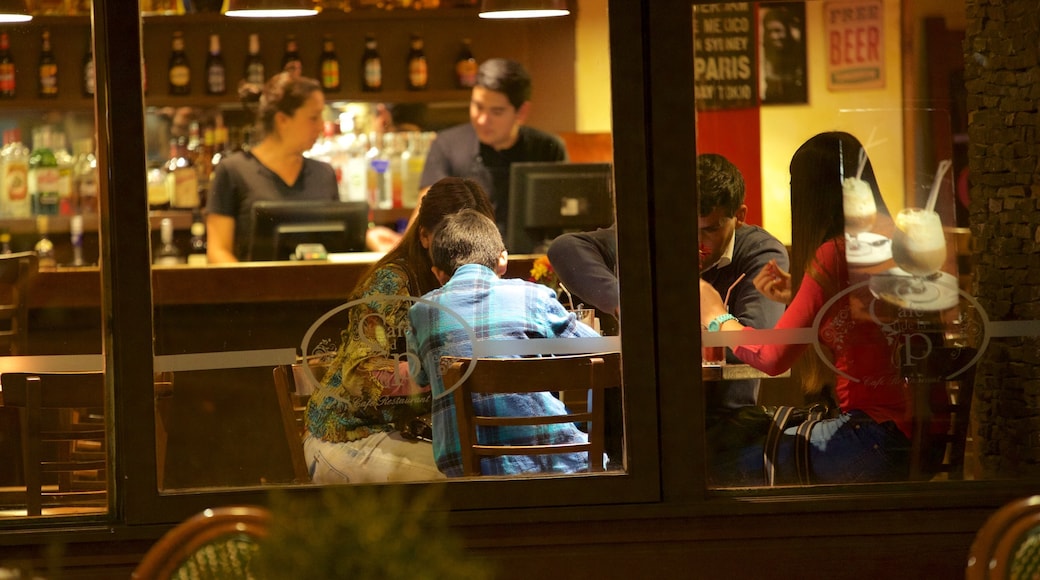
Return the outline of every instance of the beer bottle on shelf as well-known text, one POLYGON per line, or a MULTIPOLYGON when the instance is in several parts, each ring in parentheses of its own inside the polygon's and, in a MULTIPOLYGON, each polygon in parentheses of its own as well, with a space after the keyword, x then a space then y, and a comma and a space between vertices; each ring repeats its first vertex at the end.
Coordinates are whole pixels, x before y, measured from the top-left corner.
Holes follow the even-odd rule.
POLYGON ((163 218, 160 223, 160 244, 155 253, 153 263, 156 265, 172 265, 185 263, 185 260, 180 251, 174 243, 174 234, 173 223, 170 218, 163 218))
POLYGON ((286 36, 285 50, 282 61, 282 71, 288 71, 297 74, 302 73, 302 61, 299 52, 295 35, 291 34, 286 36))
POLYGON ((455 73, 456 87, 461 89, 471 88, 475 85, 478 68, 476 60, 472 52, 470 38, 464 38, 461 47, 455 63, 455 73))
POLYGON ((50 40, 50 31, 45 29, 42 33, 42 43, 38 66, 39 98, 55 98, 58 94, 58 67, 56 59, 52 51, 50 40))
POLYGON ((410 49, 407 59, 407 88, 410 90, 422 90, 426 89, 428 80, 428 71, 427 62, 424 49, 424 42, 421 36, 412 33, 410 43, 410 49))
POLYGON ((209 53, 207 57, 206 68, 206 93, 210 95, 222 95, 226 93, 226 69, 224 60, 221 51, 219 34, 211 34, 210 38, 209 53))
POLYGON ((90 38, 88 35, 88 41, 82 64, 82 92, 85 97, 93 97, 96 89, 96 82, 95 67, 90 38))
POLYGON ((7 32, 0 32, 0 98, 14 98, 16 95, 15 63, 9 49, 9 38, 7 32))
POLYGON ((378 49, 377 41, 372 34, 367 34, 365 38, 365 50, 362 57, 361 66, 361 78, 362 90, 368 92, 381 91, 382 85, 381 59, 378 49))
POLYGON ((172 42, 172 48, 168 66, 169 92, 170 95, 186 95, 190 94, 190 87, 191 71, 189 62, 184 50, 184 40, 182 31, 177 31, 173 33, 172 42))
POLYGON ((334 43, 331 34, 325 34, 323 41, 323 51, 320 57, 319 76, 323 90, 327 92, 334 91, 339 91, 341 85, 340 78, 339 61, 334 49, 334 43))
POLYGON ((256 32, 249 35, 248 55, 245 64, 244 78, 247 83, 262 86, 266 81, 264 64, 260 52, 260 45, 259 36, 256 32))

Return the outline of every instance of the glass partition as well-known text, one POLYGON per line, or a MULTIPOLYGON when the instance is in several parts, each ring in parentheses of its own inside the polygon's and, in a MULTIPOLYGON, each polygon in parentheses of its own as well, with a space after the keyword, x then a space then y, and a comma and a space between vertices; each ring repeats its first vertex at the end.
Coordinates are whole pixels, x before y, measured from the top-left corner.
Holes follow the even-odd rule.
POLYGON ((0 25, 0 94, 5 102, 0 117, 4 143, 0 153, 0 359, 0 492, 0 520, 107 517, 113 501, 109 427, 111 418, 103 355, 101 263, 99 249, 104 232, 99 207, 99 170, 95 114, 92 30, 88 3, 54 5, 28 2, 29 21, 0 25))
MULTIPOLYGON (((987 292, 977 267, 982 238, 992 235, 969 195, 967 117, 957 31, 944 30, 896 1, 868 0, 843 2, 697 4, 692 11, 698 185, 700 204, 702 364, 707 420, 708 486, 719 488, 1006 478, 987 448, 998 440, 988 399, 1016 386, 984 383, 982 371, 997 358, 1018 366, 1026 354, 1010 346, 1034 334, 1035 317, 1024 311, 1008 318, 1007 302, 987 292), (903 53, 905 31, 919 26, 928 32, 918 43, 954 50, 954 57, 903 53), (750 381, 758 389, 753 404, 732 404, 732 397, 750 381)), ((946 22, 954 27, 961 20, 955 13, 946 22)))
MULTIPOLYGON (((574 94, 609 94, 608 62, 588 56, 607 53, 605 1, 580 16, 545 20, 536 31, 521 24, 482 22, 472 6, 386 12, 372 7, 345 12, 325 11, 310 19, 233 19, 216 12, 162 13, 141 5, 147 89, 145 131, 151 233, 157 476, 161 493, 262 486, 441 480, 459 474, 440 459, 459 450, 439 447, 455 430, 451 388, 443 388, 439 366, 407 338, 431 328, 413 328, 409 312, 447 281, 431 270, 433 236, 444 217, 468 207, 497 223, 488 243, 509 239, 509 227, 540 227, 537 242, 478 266, 506 295, 538 301, 539 308, 516 309, 517 301, 500 299, 489 330, 486 314, 445 306, 439 325, 458 322, 465 339, 432 350, 441 355, 484 357, 555 357, 620 351, 616 235, 611 227, 578 237, 614 220, 609 109, 596 114, 576 110, 574 94), (287 219, 264 230, 267 237, 293 241, 289 260, 246 261, 256 234, 254 203, 263 199, 368 205, 366 248, 336 246, 343 219, 287 219), (596 168, 595 176, 569 188, 539 182, 543 204, 525 204, 511 185, 511 165, 524 160, 596 168), (482 65, 495 55, 520 63, 526 72, 501 61, 477 76, 498 75, 499 91, 474 86, 470 60, 482 65), (507 88, 527 73, 533 88, 529 96, 507 88), (296 75, 280 75, 295 50, 301 64, 296 75), (514 209, 542 220, 506 219, 514 209), (418 36, 423 54, 408 51, 418 36)), ((620 383, 592 405, 606 444, 578 467, 552 461, 508 460, 525 468, 487 469, 482 475, 531 475, 625 469, 620 383)), ((554 414, 589 409, 591 399, 551 393, 521 397, 554 414)), ((565 432, 568 443, 590 439, 587 418, 575 425, 538 428, 540 433, 565 432)), ((506 437, 515 445, 542 440, 530 430, 506 437)))

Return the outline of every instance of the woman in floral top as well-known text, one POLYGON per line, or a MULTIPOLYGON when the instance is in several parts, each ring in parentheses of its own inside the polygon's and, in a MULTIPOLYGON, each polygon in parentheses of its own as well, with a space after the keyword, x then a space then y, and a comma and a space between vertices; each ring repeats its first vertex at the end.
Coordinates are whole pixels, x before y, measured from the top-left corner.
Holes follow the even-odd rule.
POLYGON ((373 266, 354 289, 350 301, 356 303, 348 309, 348 326, 341 333, 341 345, 320 386, 310 397, 306 413, 307 433, 304 444, 312 479, 317 483, 371 482, 427 480, 444 477, 435 466, 431 442, 405 438, 400 431, 418 414, 429 413, 431 406, 429 385, 416 386, 409 380, 404 336, 408 323, 408 311, 413 302, 409 297, 418 297, 440 286, 432 272, 428 249, 432 234, 443 218, 460 210, 470 208, 493 218, 494 212, 485 192, 473 180, 449 177, 436 182, 422 198, 417 216, 397 245, 373 266))

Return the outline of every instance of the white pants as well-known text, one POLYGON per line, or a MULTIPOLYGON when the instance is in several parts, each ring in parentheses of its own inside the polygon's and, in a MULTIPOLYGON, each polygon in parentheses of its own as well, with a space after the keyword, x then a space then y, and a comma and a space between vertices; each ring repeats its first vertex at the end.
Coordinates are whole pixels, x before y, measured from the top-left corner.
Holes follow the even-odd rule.
POLYGON ((308 433, 304 441, 304 450, 313 483, 367 483, 425 481, 446 479, 438 469, 433 458, 432 442, 403 439, 398 431, 388 433, 382 432, 373 434, 360 440, 342 443, 327 442, 308 433))

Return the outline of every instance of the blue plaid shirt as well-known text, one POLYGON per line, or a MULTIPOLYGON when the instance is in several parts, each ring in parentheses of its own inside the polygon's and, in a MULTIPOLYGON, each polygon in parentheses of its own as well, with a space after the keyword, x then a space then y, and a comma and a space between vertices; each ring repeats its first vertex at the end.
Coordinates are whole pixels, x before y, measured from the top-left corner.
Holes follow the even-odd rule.
MULTIPOLYGON (((438 369, 441 356, 472 356, 473 350, 469 332, 451 312, 470 324, 477 340, 511 340, 533 338, 599 337, 594 330, 578 321, 561 306, 552 290, 545 286, 517 279, 500 279, 490 268, 470 263, 458 268, 446 285, 423 296, 440 307, 418 302, 410 308, 411 330, 408 337, 409 358, 412 377, 421 385, 431 384, 433 397, 433 437, 434 455, 439 469, 449 477, 463 475, 453 396, 440 396, 446 390, 438 369)), ((509 456, 481 459, 481 470, 484 475, 507 475, 536 472, 568 473, 588 469, 587 453, 535 456, 509 456)), ((567 413, 563 403, 548 393, 473 396, 476 414, 488 416, 517 416, 567 413)), ((586 441, 588 437, 571 423, 534 427, 478 428, 477 439, 484 444, 499 443, 516 445, 586 441)))

